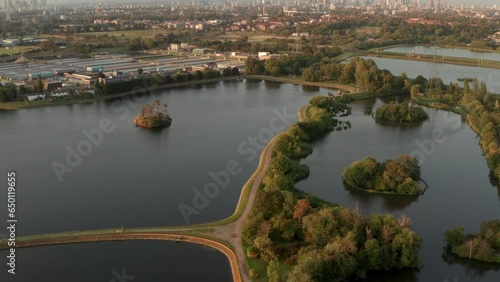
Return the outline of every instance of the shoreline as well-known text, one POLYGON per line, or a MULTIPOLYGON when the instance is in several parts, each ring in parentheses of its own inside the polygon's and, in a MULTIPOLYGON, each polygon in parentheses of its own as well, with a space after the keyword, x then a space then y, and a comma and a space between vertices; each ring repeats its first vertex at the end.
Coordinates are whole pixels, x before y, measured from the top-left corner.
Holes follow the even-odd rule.
POLYGON ((372 194, 386 195, 401 196, 414 197, 423 195, 429 187, 427 183, 421 178, 419 178, 420 181, 425 184, 425 188, 423 188, 423 190, 418 193, 412 194, 404 194, 388 192, 378 191, 374 189, 363 189, 358 187, 352 186, 349 184, 343 179, 342 178, 343 184, 344 184, 349 188, 365 192, 372 194))
MULTIPOLYGON (((372 48, 365 51, 366 52, 375 52, 378 50, 385 50, 393 48, 404 47, 413 47, 417 46, 432 47, 436 46, 435 44, 429 43, 415 43, 411 44, 399 44, 386 46, 382 47, 372 48)), ((500 50, 486 49, 476 48, 463 46, 445 45, 436 45, 438 46, 436 47, 445 48, 456 49, 467 50, 473 52, 491 53, 495 53, 500 54, 500 50)))
POLYGON ((229 262, 234 282, 239 282, 243 281, 241 275, 240 269, 238 267, 238 261, 233 249, 222 242, 220 242, 211 238, 206 238, 201 236, 170 233, 138 233, 134 234, 117 234, 95 235, 91 235, 68 238, 64 239, 50 240, 42 240, 24 241, 15 248, 37 247, 51 245, 74 244, 80 244, 98 242, 144 240, 150 241, 155 240, 185 242, 209 247, 219 251, 226 256, 229 262))
MULTIPOLYGON (((72 100, 51 102, 31 104, 21 104, 22 101, 4 103, 0 103, 0 110, 16 110, 47 107, 87 103, 91 103, 98 101, 123 97, 125 97, 135 94, 129 91, 102 96, 96 96, 86 99, 76 99, 72 100)), ((241 75, 240 78, 245 79, 253 79, 285 83, 297 85, 313 86, 344 91, 348 91, 348 94, 362 94, 354 86, 335 83, 321 82, 310 82, 292 79, 284 77, 275 77, 263 75, 241 75)), ((158 85, 152 89, 143 88, 141 93, 170 88, 194 85, 215 83, 222 81, 232 81, 237 77, 231 76, 229 77, 221 77, 213 79, 206 79, 173 83, 170 84, 158 85)))
POLYGON ((336 83, 320 82, 311 82, 285 77, 276 77, 265 75, 244 75, 243 78, 246 79, 252 79, 269 81, 285 83, 297 85, 313 86, 331 89, 348 91, 350 95, 351 94, 356 94, 360 93, 355 86, 336 83))
MULTIPOLYGON (((248 262, 242 245, 241 232, 244 222, 249 215, 253 207, 253 203, 259 186, 269 166, 275 141, 281 133, 273 138, 261 152, 258 166, 252 175, 242 188, 234 213, 227 218, 214 222, 189 226, 167 227, 113 228, 103 229, 26 235, 17 237, 16 248, 31 247, 64 244, 78 244, 90 242, 136 240, 167 240, 179 242, 179 236, 183 242, 193 243, 207 246, 217 249, 228 257, 234 281, 250 281, 248 270, 248 262), (239 231, 239 233, 230 234, 235 231, 239 231)), ((9 248, 7 239, 1 239, 0 244, 0 250, 9 248)), ((302 112, 310 107, 308 103, 298 112, 299 120, 303 119, 302 112)))
POLYGON ((414 123, 410 123, 394 122, 389 122, 380 120, 375 118, 375 113, 372 113, 371 118, 377 123, 382 125, 399 126, 409 126, 407 127, 415 126, 419 126, 430 120, 429 118, 423 121, 414 123))
MULTIPOLYGON (((91 98, 85 99, 79 99, 63 101, 51 102, 32 104, 26 104, 18 106, 12 105, 12 103, 22 103, 22 101, 11 102, 5 103, 0 103, 0 109, 7 110, 16 110, 36 108, 55 106, 65 105, 69 105, 85 103, 91 103, 95 101, 98 101, 123 97, 133 95, 132 91, 127 91, 109 95, 99 96, 95 96, 91 98)), ((213 83, 223 81, 230 81, 236 77, 222 77, 211 79, 206 79, 190 81, 179 82, 168 84, 158 85, 152 89, 142 88, 140 92, 141 93, 170 88, 186 86, 213 83)))

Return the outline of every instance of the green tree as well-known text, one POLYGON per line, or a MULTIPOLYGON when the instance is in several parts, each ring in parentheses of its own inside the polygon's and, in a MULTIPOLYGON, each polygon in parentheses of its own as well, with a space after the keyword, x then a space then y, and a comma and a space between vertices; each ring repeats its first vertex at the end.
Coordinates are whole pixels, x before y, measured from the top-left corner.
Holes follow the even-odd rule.
POLYGON ((420 90, 420 85, 413 85, 411 88, 410 93, 412 97, 414 97, 418 95, 420 90))
POLYGON ((465 95, 470 94, 470 89, 469 82, 467 78, 465 78, 464 81, 464 93, 465 95))
POLYGON ((38 92, 43 92, 43 84, 41 75, 38 75, 37 80, 35 86, 35 91, 38 92))
POLYGON ((225 78, 226 77, 230 76, 231 72, 232 71, 228 68, 224 68, 226 69, 223 69, 222 74, 225 78))
POLYGON ((452 246, 457 246, 463 244, 464 240, 465 240, 465 236, 463 227, 456 227, 458 228, 451 229, 446 231, 444 235, 447 242, 452 246))
POLYGON ((144 71, 142 68, 138 68, 137 73, 140 75, 142 75, 144 71))
POLYGON ((319 77, 317 72, 313 67, 309 67, 304 70, 302 76, 303 77, 305 81, 311 82, 315 82, 319 81, 319 77))
POLYGON ((269 282, 279 282, 280 280, 279 260, 271 260, 268 265, 267 270, 267 277, 269 282))
POLYGON ((264 66, 262 62, 258 59, 254 58, 248 58, 245 63, 246 65, 246 73, 250 75, 260 75, 264 73, 264 66))
POLYGON ((238 67, 234 67, 232 68, 231 69, 231 75, 234 76, 238 76, 240 75, 240 71, 239 71, 238 67))
POLYGON ((198 70, 192 73, 194 80, 202 80, 204 77, 202 72, 198 70))

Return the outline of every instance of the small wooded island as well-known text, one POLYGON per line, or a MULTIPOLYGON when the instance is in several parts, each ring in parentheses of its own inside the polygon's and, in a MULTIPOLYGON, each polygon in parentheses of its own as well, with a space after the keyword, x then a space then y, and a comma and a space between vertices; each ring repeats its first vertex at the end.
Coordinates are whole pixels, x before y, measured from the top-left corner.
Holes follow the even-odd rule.
POLYGON ((418 195, 426 191, 422 189, 420 183, 420 167, 417 159, 408 155, 400 155, 394 160, 388 160, 383 163, 378 163, 375 159, 368 157, 361 161, 357 161, 348 166, 344 171, 342 176, 345 183, 351 187, 370 192, 377 193, 404 195, 418 195))
POLYGON ((152 106, 148 104, 144 105, 141 110, 138 114, 133 121, 135 125, 144 128, 162 128, 171 126, 172 120, 168 113, 168 107, 167 103, 163 104, 163 109, 160 110, 160 100, 155 100, 152 106))
POLYGON ((430 118, 421 106, 411 106, 406 103, 398 104, 392 102, 387 105, 383 105, 377 108, 375 114, 375 120, 380 123, 392 124, 409 125, 418 125, 430 118))
POLYGON ((493 219, 493 220, 481 222, 479 234, 465 234, 463 226, 445 231, 445 237, 449 247, 451 248, 451 252, 461 257, 466 258, 490 262, 500 263, 500 219, 493 219))

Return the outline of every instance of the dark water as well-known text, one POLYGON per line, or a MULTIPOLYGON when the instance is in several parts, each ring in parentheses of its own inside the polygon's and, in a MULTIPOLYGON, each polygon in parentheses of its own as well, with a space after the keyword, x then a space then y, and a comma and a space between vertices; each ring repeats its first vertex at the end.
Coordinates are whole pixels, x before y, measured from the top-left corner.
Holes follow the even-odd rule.
MULTIPOLYGON (((82 282, 97 281, 110 282, 185 281, 232 281, 232 276, 227 257, 223 254, 213 249, 190 244, 156 241, 127 241, 120 242, 87 243, 83 244, 50 246, 22 249, 17 250, 18 257, 16 275, 6 274, 6 267, 2 265, 0 280, 5 282, 60 281, 82 282)), ((1 251, 0 254, 4 257, 5 251, 1 251)))
MULTIPOLYGON (((108 101, 85 104, 15 111, 0 111, 0 173, 6 177, 6 171, 14 169, 18 175, 18 227, 20 234, 119 227, 182 225, 186 223, 178 208, 181 202, 193 207, 194 187, 203 191, 204 186, 213 181, 208 173, 224 171, 231 160, 238 164, 242 171, 230 176, 229 185, 208 201, 208 205, 189 218, 192 224, 224 218, 233 212, 242 186, 254 171, 258 157, 253 155, 249 144, 249 135, 265 138, 270 128, 277 132, 282 126, 273 110, 283 112, 284 105, 291 116, 288 125, 296 121, 296 112, 319 89, 306 89, 296 86, 260 82, 244 83, 227 82, 210 85, 167 90, 147 97, 140 105, 160 99, 168 103, 174 122, 171 128, 160 131, 151 131, 135 128, 130 121, 140 108, 129 103, 130 114, 108 101), (64 174, 60 183, 51 166, 55 160, 65 165, 66 145, 74 148, 86 138, 81 131, 99 128, 99 123, 107 117, 115 128, 111 133, 103 134, 103 141, 69 173, 64 174)), ((461 261, 443 252, 443 231, 461 224, 470 232, 476 232, 480 221, 500 216, 499 191, 490 184, 486 165, 475 134, 455 115, 428 109, 432 120, 418 128, 398 128, 376 125, 369 116, 375 105, 374 100, 353 104, 352 129, 330 134, 315 144, 315 152, 304 161, 311 166, 311 176, 297 186, 324 199, 352 208, 357 201, 365 214, 390 212, 396 216, 405 213, 413 218, 415 231, 422 235, 424 243, 420 256, 424 265, 423 270, 375 277, 374 281, 453 281, 498 281, 500 274, 490 266, 461 261), (362 194, 344 189, 340 180, 341 171, 351 162, 369 155, 382 160, 416 150, 423 151, 422 175, 431 187, 418 199, 397 198, 362 194), (414 141, 430 138, 435 128, 441 128, 448 138, 444 143, 436 144, 432 154, 419 148, 414 141)), ((164 277, 169 281, 224 281, 230 278, 229 267, 224 256, 217 252, 218 260, 202 247, 158 242, 118 242, 19 249, 18 271, 27 276, 18 281, 80 281, 70 277, 82 275, 82 281, 111 281, 111 270, 126 267, 126 273, 137 277, 137 281, 159 281, 148 277, 164 277), (206 274, 222 278, 207 279, 188 276, 206 274), (68 268, 55 268, 52 258, 68 268), (199 261, 199 263, 184 263, 178 266, 177 261, 199 261)), ((6 251, 1 251, 1 261, 4 266, 6 251)), ((6 213, 0 213, 0 221, 5 222, 6 213)), ((0 200, 5 205, 6 194, 2 193, 0 200)), ((3 270, 0 281, 6 281, 3 270)))
POLYGON ((308 179, 299 183, 298 188, 330 201, 346 207, 354 207, 358 202, 363 214, 390 213, 397 217, 403 214, 410 216, 414 222, 412 229, 422 236, 423 240, 420 256, 424 266, 420 271, 405 271, 396 274, 371 276, 370 281, 500 281, 500 266, 461 260, 445 252, 443 248, 445 244, 443 234, 447 229, 459 226, 463 226, 467 232, 477 232, 481 221, 500 217, 499 190, 490 183, 487 165, 479 146, 477 136, 458 115, 426 108, 431 120, 419 127, 396 127, 376 124, 369 114, 384 101, 366 100, 353 104, 353 114, 345 119, 352 122, 352 129, 330 134, 315 144, 313 154, 303 161, 310 166, 311 173, 308 179), (419 197, 403 197, 371 194, 345 188, 341 179, 342 172, 351 162, 371 156, 380 161, 394 158, 401 154, 411 154, 421 158, 422 178, 430 185, 425 194, 419 197))
MULTIPOLYGON (((193 208, 194 188, 203 192, 206 185, 213 182, 210 173, 218 174, 222 171, 227 171, 227 164, 237 162, 239 174, 231 175, 229 181, 220 176, 223 182, 230 182, 204 207, 188 218, 191 224, 223 219, 233 213, 243 185, 254 171, 260 154, 259 149, 269 141, 270 122, 277 119, 271 128, 283 130, 297 120, 297 110, 319 91, 304 92, 300 86, 280 85, 273 83, 253 83, 223 82, 211 85, 166 90, 159 94, 147 96, 140 105, 159 99, 169 104, 169 112, 173 119, 172 127, 159 131, 154 131, 136 128, 131 121, 141 107, 131 103, 107 101, 84 104, 14 111, 0 111, 1 147, 0 175, 5 178, 7 170, 17 170, 19 234, 25 234, 118 227, 122 226, 129 227, 182 225, 187 224, 179 209, 181 202, 193 208), (68 165, 73 171, 62 174, 62 183, 58 179, 52 165, 55 161, 66 166, 67 146, 76 151, 79 144, 89 144, 82 130, 92 131, 100 128, 102 120, 110 122, 115 131, 104 133, 101 144, 92 147, 92 152, 81 160, 81 164, 73 168, 68 165), (273 111, 283 113, 284 107, 289 115, 284 122, 273 111), (257 136, 257 150, 249 144, 249 136, 257 136), (267 129, 261 135, 263 142, 258 137, 262 129, 267 129)), ((86 154, 86 147, 82 145, 81 151, 86 154)), ((3 203, 6 195, 1 194, 3 203)), ((0 220, 7 214, 1 213, 0 220)))
MULTIPOLYGON (((274 133, 285 129, 297 120, 297 110, 321 89, 306 89, 296 86, 256 81, 249 83, 228 82, 165 90, 159 93, 130 100, 117 100, 15 111, 0 111, 0 177, 7 181, 7 171, 15 170, 17 174, 17 235, 102 228, 182 225, 187 224, 178 207, 182 202, 193 208, 194 188, 202 189, 209 183, 214 183, 209 172, 214 172, 226 187, 222 188, 188 218, 191 224, 223 219, 233 213, 242 187, 256 168, 261 148, 267 144, 274 133), (173 122, 170 128, 159 131, 144 130, 133 126, 132 120, 142 104, 153 102, 156 98, 168 103, 173 122), (78 162, 74 157, 66 163, 67 147, 88 154, 86 144, 91 138, 97 145, 91 145, 92 151, 78 162), (51 165, 58 162, 71 168, 73 172, 63 173, 61 183, 51 165), (227 171, 227 165, 236 163, 238 168, 232 168, 228 181, 223 176, 227 171), (100 139, 96 129, 108 131, 108 126, 114 130, 100 139), (254 149, 248 142, 253 135, 257 138, 254 149), (95 133, 90 139, 83 134, 82 129, 95 133)), ((217 253, 218 259, 198 246, 153 243, 149 242, 133 242, 119 245, 110 243, 60 246, 19 250, 18 258, 19 281, 110 281, 110 270, 124 266, 141 281, 159 281, 145 277, 162 277, 167 281, 224 281, 230 277, 229 267, 224 255, 217 253), (143 246, 147 259, 141 260, 134 258, 143 246), (58 262, 72 263, 68 268, 57 267, 58 262), (199 264, 206 264, 210 271, 206 272, 208 279, 199 264), (171 251, 173 245, 177 250, 171 251)), ((3 266, 0 281, 4 281, 6 252, 2 250, 0 262, 3 266)), ((7 193, 1 192, 0 199, 3 207, 7 208, 7 193)), ((0 222, 6 223, 7 213, 1 212, 0 222)), ((7 235, 3 226, 0 237, 7 235)))

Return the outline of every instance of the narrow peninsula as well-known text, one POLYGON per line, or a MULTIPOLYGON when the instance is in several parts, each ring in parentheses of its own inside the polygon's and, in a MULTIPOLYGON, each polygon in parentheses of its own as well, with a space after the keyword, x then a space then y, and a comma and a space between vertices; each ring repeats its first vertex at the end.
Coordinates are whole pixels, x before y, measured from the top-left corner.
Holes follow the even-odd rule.
POLYGON ((445 238, 452 253, 461 257, 483 261, 500 263, 500 219, 493 219, 493 220, 481 222, 479 234, 464 234, 464 227, 459 227, 445 231, 445 238))
POLYGON ((429 119, 428 115, 421 106, 412 106, 405 103, 397 104, 393 102, 387 105, 383 105, 377 108, 375 114, 375 120, 380 123, 386 124, 409 125, 418 125, 429 119))
POLYGON ((160 100, 155 100, 152 106, 148 104, 144 105, 141 110, 138 114, 133 121, 135 125, 144 128, 163 128, 168 127, 172 124, 172 119, 168 113, 168 108, 167 103, 163 104, 163 109, 160 110, 160 100))
POLYGON ((356 161, 347 167, 344 171, 342 176, 344 181, 348 186, 365 191, 376 193, 403 195, 418 195, 423 193, 426 188, 422 189, 420 182, 420 167, 417 159, 408 155, 400 155, 394 160, 388 160, 383 163, 378 163, 375 159, 368 157, 361 161, 356 161))

